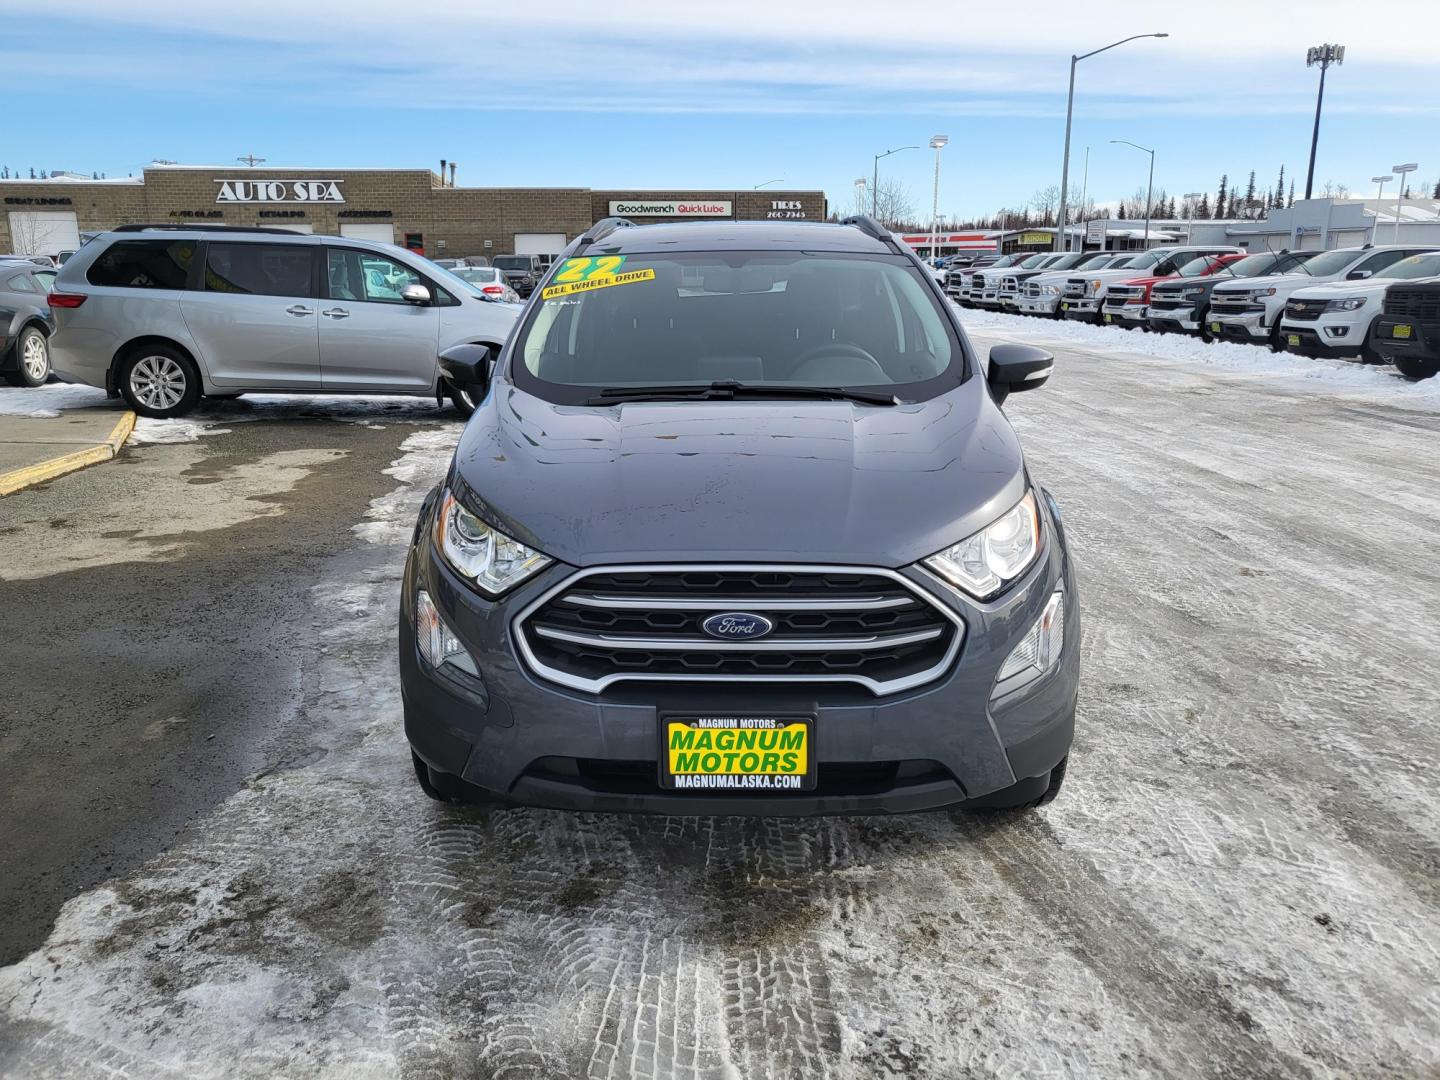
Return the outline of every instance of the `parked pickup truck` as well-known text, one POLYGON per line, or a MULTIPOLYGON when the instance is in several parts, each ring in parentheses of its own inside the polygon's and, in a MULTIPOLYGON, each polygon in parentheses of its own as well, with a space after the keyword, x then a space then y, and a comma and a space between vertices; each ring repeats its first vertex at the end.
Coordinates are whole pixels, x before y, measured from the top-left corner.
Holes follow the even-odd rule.
POLYGON ((1240 252, 1239 248, 1226 246, 1170 246, 1155 248, 1139 253, 1137 259, 1126 268, 1095 271, 1068 278, 1061 302, 1061 311, 1065 318, 1097 322, 1102 321, 1102 309, 1110 285, 1127 282, 1137 277, 1137 271, 1156 277, 1173 275, 1182 266, 1198 257, 1240 252))
POLYGON ((963 307, 974 307, 975 303, 972 297, 973 291, 981 285, 980 274, 982 270, 1002 269, 1016 265, 1028 258, 1035 257, 1030 253, 1017 252, 994 259, 982 267, 974 267, 948 276, 946 284, 946 293, 963 307))
POLYGON ((971 274, 973 283, 971 287, 970 298, 973 305, 997 311, 1004 306, 1000 291, 1002 281, 1006 274, 1016 270, 1041 270, 1064 257, 1063 253, 1045 252, 1032 254, 1010 267, 1000 268, 994 266, 971 274))
POLYGON ((1420 246, 1366 246, 1322 251, 1289 273, 1218 284, 1212 292, 1207 327, 1213 336, 1259 344, 1268 343, 1276 353, 1284 349, 1281 326, 1283 309, 1293 292, 1322 282, 1366 280, 1404 258, 1433 249, 1420 246))
POLYGON ((1012 311, 1018 310, 1018 299, 1021 288, 1031 277, 1047 273, 1077 269, 1094 257, 1083 252, 1056 253, 1046 260, 1032 268, 1012 268, 1001 275, 998 290, 999 307, 1005 310, 1012 311))
POLYGON ((1281 318, 1281 336, 1286 350, 1308 356, 1331 357, 1359 356, 1371 363, 1383 362, 1370 343, 1370 329, 1378 318, 1389 287, 1399 280, 1425 279, 1440 276, 1440 250, 1402 259, 1379 271, 1371 279, 1334 281, 1297 289, 1287 300, 1281 318))
POLYGON ((1112 284, 1108 289, 1102 309, 1102 322, 1128 329, 1140 328, 1148 329, 1148 311, 1153 288, 1158 282, 1180 279, 1198 279, 1216 274, 1228 263, 1238 262, 1246 256, 1233 253, 1219 256, 1203 255, 1189 261, 1172 274, 1162 276, 1150 275, 1112 284))
POLYGON ((1419 380, 1440 375, 1440 278, 1421 281, 1409 281, 1393 284, 1386 291, 1381 312, 1371 330, 1371 348, 1381 360, 1392 363, 1407 378, 1419 380))
POLYGON ((1215 274, 1196 279, 1172 279, 1158 283, 1152 288, 1147 320, 1152 331, 1199 334, 1206 341, 1212 338, 1206 321, 1209 311, 1211 294, 1216 286, 1240 278, 1271 276, 1290 272, 1319 252, 1292 252, 1283 251, 1252 254, 1227 264, 1215 274))
POLYGON ((1021 282, 1016 301, 1016 310, 1023 314, 1047 317, 1059 317, 1059 306, 1065 285, 1072 272, 1121 268, 1130 265, 1139 255, 1135 252, 1098 251, 1090 253, 1072 268, 1058 271, 1043 271, 1021 282))

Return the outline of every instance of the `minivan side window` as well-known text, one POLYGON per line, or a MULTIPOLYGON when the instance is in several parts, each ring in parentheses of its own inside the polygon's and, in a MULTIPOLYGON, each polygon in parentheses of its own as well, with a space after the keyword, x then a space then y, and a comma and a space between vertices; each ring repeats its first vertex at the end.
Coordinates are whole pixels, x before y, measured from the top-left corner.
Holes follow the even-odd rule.
POLYGON ((329 294, 331 299, 400 304, 406 303, 401 294, 405 287, 412 284, 426 284, 417 272, 405 265, 381 255, 355 249, 327 249, 329 294))
POLYGON ((207 291, 233 294, 309 298, 314 296, 314 262, 317 249, 298 245, 262 243, 222 243, 210 242, 207 249, 203 288, 207 291))
POLYGON ((98 286, 149 289, 180 290, 185 288, 188 275, 196 253, 196 241, 187 239, 139 239, 118 241, 102 252, 86 273, 90 284, 98 286))

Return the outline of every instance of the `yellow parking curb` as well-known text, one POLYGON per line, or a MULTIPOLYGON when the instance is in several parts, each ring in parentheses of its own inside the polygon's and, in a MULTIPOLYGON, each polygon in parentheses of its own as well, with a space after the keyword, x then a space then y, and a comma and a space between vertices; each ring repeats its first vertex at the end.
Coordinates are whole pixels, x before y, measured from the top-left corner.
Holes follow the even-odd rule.
POLYGON ((136 421, 136 413, 126 410, 103 443, 0 475, 0 496, 4 496, 97 463, 109 460, 117 454, 132 431, 136 421))

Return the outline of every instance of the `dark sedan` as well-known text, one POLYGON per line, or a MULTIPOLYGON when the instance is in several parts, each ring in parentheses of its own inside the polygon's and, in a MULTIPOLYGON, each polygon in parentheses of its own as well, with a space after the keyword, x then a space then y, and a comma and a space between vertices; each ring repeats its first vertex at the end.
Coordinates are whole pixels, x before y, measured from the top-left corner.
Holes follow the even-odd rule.
POLYGON ((48 342, 54 327, 48 304, 48 296, 56 276, 55 269, 45 269, 32 261, 0 259, 0 376, 12 386, 33 387, 43 385, 50 378, 51 370, 48 342))

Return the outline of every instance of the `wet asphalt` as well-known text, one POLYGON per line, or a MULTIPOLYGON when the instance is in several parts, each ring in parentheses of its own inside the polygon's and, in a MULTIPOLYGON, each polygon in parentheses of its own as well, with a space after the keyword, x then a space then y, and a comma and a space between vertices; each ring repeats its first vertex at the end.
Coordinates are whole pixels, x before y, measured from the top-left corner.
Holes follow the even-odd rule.
MULTIPOLYGON (((126 872, 161 849, 190 821, 233 793, 245 776, 284 765, 295 730, 303 653, 307 650, 306 591, 321 566, 355 541, 351 529, 373 497, 394 486, 383 473, 413 425, 370 426, 309 417, 237 423, 201 444, 133 445, 114 461, 0 500, 0 641, 4 641, 4 691, 0 698, 0 927, 0 966, 13 963, 43 941, 62 902, 98 882, 126 872), (336 452, 286 490, 248 473, 267 471, 271 456, 299 449, 336 452), (241 506, 214 520, 206 503, 222 493, 241 506), (66 562, 91 560, 99 547, 101 562, 67 570, 66 562), (164 497, 153 497, 163 475, 164 497)), ((434 406, 406 404, 416 417, 429 418, 434 406)), ((239 403, 223 415, 246 415, 239 403)))

